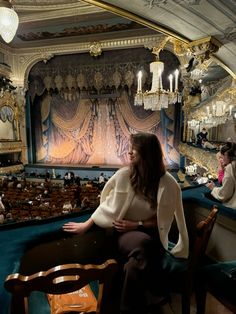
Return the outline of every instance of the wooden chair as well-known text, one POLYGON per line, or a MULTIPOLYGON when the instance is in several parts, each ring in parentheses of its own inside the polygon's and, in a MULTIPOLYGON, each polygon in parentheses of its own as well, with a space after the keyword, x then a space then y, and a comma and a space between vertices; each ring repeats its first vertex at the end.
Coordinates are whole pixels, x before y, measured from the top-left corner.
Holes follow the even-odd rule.
POLYGON ((24 276, 18 273, 12 274, 7 277, 4 285, 7 290, 12 293, 11 310, 10 314, 28 314, 28 299, 32 291, 40 291, 49 294, 63 294, 75 291, 80 289, 92 281, 99 281, 99 289, 96 314, 110 314, 109 303, 107 299, 109 292, 112 279, 118 268, 117 263, 114 259, 109 259, 99 265, 88 264, 84 265, 78 264, 67 264, 54 267, 46 271, 42 271, 29 276, 24 276))
POLYGON ((214 206, 206 219, 197 223, 195 231, 195 236, 192 245, 190 245, 190 255, 188 260, 180 259, 172 257, 174 256, 169 255, 165 261, 163 268, 166 270, 168 278, 169 287, 172 292, 181 294, 182 314, 190 314, 190 310, 191 296, 195 286, 195 276, 199 268, 203 265, 205 253, 212 230, 217 217, 218 210, 216 206, 214 206))

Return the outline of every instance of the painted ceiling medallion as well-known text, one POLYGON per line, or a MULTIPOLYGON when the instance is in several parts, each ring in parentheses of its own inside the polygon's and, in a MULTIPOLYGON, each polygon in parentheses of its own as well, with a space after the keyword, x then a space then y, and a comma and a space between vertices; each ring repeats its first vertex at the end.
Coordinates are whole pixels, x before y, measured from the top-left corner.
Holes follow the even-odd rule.
POLYGON ((194 5, 195 5, 199 4, 201 0, 172 0, 174 1, 166 0, 143 0, 146 4, 147 5, 151 8, 155 7, 153 6, 158 6, 165 5, 171 2, 173 2, 177 4, 194 5))

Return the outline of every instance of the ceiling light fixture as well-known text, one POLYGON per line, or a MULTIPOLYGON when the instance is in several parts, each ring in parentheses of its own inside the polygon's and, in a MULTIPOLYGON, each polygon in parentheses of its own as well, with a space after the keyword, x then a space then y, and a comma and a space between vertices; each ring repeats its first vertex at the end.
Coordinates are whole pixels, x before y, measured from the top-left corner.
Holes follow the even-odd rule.
POLYGON ((16 33, 18 27, 19 21, 18 15, 17 14, 12 7, 10 1, 4 0, 0 0, 0 34, 3 39, 6 43, 8 43, 12 41, 16 33))
POLYGON ((154 111, 163 109, 168 107, 168 105, 173 103, 180 102, 181 98, 180 94, 178 91, 178 87, 179 71, 177 68, 174 73, 175 74, 170 74, 168 78, 169 80, 169 90, 164 90, 162 83, 162 74, 164 70, 164 63, 159 60, 159 55, 160 49, 154 48, 152 52, 156 55, 156 61, 150 63, 150 71, 152 74, 152 83, 151 90, 143 92, 142 89, 142 73, 143 72, 139 71, 138 76, 138 86, 134 101, 134 105, 139 106, 144 105, 144 109, 149 110, 149 109, 154 111), (175 84, 173 87, 173 79, 175 84))

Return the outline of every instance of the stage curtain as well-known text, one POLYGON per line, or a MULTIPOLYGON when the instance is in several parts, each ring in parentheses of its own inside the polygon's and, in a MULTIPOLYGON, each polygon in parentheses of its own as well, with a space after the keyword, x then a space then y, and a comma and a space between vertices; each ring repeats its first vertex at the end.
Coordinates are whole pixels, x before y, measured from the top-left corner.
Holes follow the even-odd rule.
POLYGON ((97 165, 105 165, 120 166, 129 162, 129 138, 131 133, 142 132, 151 132, 157 134, 163 147, 165 162, 168 164, 176 163, 178 159, 178 153, 174 146, 174 107, 165 111, 147 111, 142 108, 134 106, 132 102, 133 97, 129 95, 128 91, 124 89, 117 98, 108 97, 99 97, 92 99, 66 100, 58 94, 46 94, 42 97, 40 114, 41 116, 41 132, 36 133, 36 138, 41 139, 37 142, 42 144, 37 146, 37 162, 56 164, 97 165))

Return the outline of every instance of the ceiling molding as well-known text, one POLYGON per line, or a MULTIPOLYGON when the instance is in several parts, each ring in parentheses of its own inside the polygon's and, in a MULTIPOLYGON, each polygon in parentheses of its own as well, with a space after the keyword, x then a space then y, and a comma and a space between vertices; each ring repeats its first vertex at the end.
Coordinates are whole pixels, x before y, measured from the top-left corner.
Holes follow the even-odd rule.
MULTIPOLYGON (((107 10, 113 13, 129 19, 134 21, 163 34, 170 36, 186 44, 191 44, 192 41, 170 30, 169 29, 159 25, 145 18, 130 12, 117 6, 110 4, 107 3, 103 1, 91 0, 82 0, 82 1, 99 7, 105 10, 107 10)), ((213 55, 214 58, 217 64, 221 66, 235 79, 236 75, 226 64, 215 55, 213 55)))
POLYGON ((64 5, 59 5, 51 7, 39 6, 31 7, 28 9, 24 7, 20 8, 16 7, 16 12, 22 13, 20 15, 20 23, 24 23, 31 22, 46 20, 55 19, 73 16, 77 16, 79 20, 79 16, 84 15, 99 13, 105 11, 97 7, 82 3, 77 3, 72 6, 64 5))
MULTIPOLYGON (((74 43, 65 45, 63 44, 44 47, 38 48, 23 48, 11 49, 12 60, 11 64, 13 76, 11 78, 14 84, 27 88, 28 75, 30 70, 37 62, 42 61, 46 62, 52 57, 56 55, 60 55, 82 53, 90 52, 91 42, 81 43, 74 43)), ((160 42, 160 37, 164 37, 162 34, 158 34, 155 36, 148 36, 128 38, 113 40, 107 40, 99 41, 102 50, 110 50, 152 46, 160 42)))
POLYGON ((187 38, 168 29, 160 25, 128 11, 124 9, 118 7, 114 5, 109 4, 102 1, 92 0, 82 0, 82 1, 99 7, 103 9, 111 12, 115 14, 126 18, 136 22, 163 34, 177 39, 185 43, 189 43, 190 42, 187 38))

